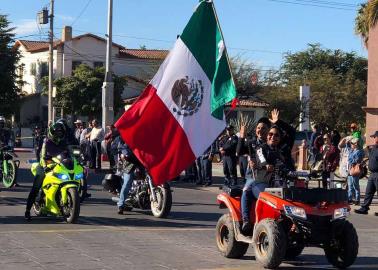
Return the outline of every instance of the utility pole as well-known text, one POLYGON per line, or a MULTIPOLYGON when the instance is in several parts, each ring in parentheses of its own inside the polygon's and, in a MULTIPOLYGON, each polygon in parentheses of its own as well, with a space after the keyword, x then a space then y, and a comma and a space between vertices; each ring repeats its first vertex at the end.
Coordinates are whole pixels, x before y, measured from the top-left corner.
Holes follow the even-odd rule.
POLYGON ((112 81, 112 24, 113 0, 108 0, 108 19, 107 40, 106 63, 106 70, 104 82, 102 88, 102 127, 105 129, 107 125, 113 124, 114 120, 114 110, 113 106, 114 102, 114 84, 112 81))
POLYGON ((53 116, 52 100, 53 82, 53 42, 54 38, 53 31, 54 9, 54 0, 50 0, 50 9, 49 20, 50 24, 49 39, 49 70, 48 99, 48 121, 54 121, 53 116))

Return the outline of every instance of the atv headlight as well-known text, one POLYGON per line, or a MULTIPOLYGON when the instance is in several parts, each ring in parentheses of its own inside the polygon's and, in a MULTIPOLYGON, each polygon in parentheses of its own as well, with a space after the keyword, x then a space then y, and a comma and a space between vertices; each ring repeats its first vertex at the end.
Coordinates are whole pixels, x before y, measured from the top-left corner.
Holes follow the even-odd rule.
POLYGON ((284 206, 285 213, 290 216, 298 217, 303 219, 307 219, 307 216, 305 210, 302 208, 294 206, 284 206))
POLYGON ((75 180, 79 180, 83 178, 83 173, 80 173, 75 175, 75 180))
POLYGON ((58 178, 62 180, 68 180, 69 179, 68 175, 64 174, 56 173, 54 175, 58 178))
POLYGON ((350 214, 350 213, 347 207, 342 207, 344 208, 339 208, 334 210, 333 219, 337 219, 344 218, 348 217, 350 214))

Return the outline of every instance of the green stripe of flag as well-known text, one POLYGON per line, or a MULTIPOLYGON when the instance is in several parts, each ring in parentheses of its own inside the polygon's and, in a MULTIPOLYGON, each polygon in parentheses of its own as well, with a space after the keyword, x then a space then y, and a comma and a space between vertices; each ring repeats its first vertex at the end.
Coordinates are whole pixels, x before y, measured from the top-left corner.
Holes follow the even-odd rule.
POLYGON ((180 37, 196 59, 209 79, 212 83, 211 100, 211 111, 213 116, 219 119, 223 119, 223 109, 224 105, 236 97, 236 90, 228 64, 222 35, 214 11, 212 1, 202 1, 190 19, 181 36, 180 37))

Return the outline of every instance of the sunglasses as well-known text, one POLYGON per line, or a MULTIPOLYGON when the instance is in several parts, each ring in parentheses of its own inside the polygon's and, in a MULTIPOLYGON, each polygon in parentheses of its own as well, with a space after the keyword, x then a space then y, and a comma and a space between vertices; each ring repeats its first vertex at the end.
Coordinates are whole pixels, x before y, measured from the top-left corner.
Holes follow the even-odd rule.
POLYGON ((280 134, 278 133, 269 132, 268 135, 270 137, 274 137, 279 138, 280 136, 280 134))

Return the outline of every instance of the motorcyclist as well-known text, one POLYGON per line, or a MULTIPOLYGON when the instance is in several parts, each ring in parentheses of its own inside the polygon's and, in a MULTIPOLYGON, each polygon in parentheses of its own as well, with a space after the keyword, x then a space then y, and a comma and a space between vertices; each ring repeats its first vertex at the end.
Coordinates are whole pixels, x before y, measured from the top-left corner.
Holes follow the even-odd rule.
POLYGON ((7 146, 9 144, 11 136, 11 134, 10 130, 6 129, 5 126, 5 118, 2 116, 0 116, 0 147, 7 146))
POLYGON ((124 142, 120 136, 115 139, 118 144, 117 148, 119 155, 119 165, 121 170, 123 181, 122 187, 120 193, 119 201, 117 202, 118 210, 118 214, 122 215, 125 207, 125 201, 131 189, 134 178, 134 174, 137 167, 142 168, 141 164, 127 144, 124 142))
POLYGON ((34 202, 36 197, 45 177, 45 173, 51 170, 55 165, 52 160, 52 158, 61 154, 65 152, 68 152, 68 148, 65 139, 66 134, 66 130, 64 124, 60 122, 56 122, 49 126, 48 131, 48 135, 45 139, 42 146, 40 161, 36 169, 36 173, 32 187, 28 197, 26 206, 25 217, 27 220, 31 220, 30 210, 34 202))
MULTIPOLYGON (((250 164, 252 169, 250 174, 249 174, 252 179, 250 190, 255 198, 256 200, 260 193, 270 186, 273 187, 281 187, 285 184, 282 179, 281 174, 282 171, 291 171, 295 170, 294 162, 291 156, 291 150, 293 146, 295 138, 295 129, 283 121, 278 119, 279 117, 279 111, 275 109, 272 113, 272 117, 270 121, 272 124, 267 133, 266 143, 261 144, 259 147, 256 147, 256 156, 254 161, 253 158, 250 164)), ((251 228, 251 224, 249 220, 249 212, 251 203, 244 203, 242 211, 243 219, 242 232, 249 232, 251 228), (247 215, 248 219, 244 216, 247 215)))

